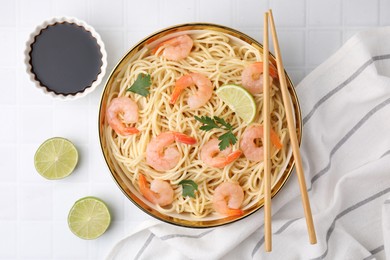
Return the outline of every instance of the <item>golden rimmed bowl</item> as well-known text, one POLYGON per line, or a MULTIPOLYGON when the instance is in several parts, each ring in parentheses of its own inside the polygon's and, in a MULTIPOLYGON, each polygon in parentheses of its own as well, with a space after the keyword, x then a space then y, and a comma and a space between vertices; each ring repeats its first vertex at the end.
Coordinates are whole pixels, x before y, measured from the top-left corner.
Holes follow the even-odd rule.
MULTIPOLYGON (((195 228, 201 228, 214 227, 234 222, 243 219, 261 208, 264 204, 263 198, 257 203, 245 210, 243 216, 233 217, 209 218, 196 218, 181 214, 165 214, 160 212, 155 208, 151 207, 144 197, 135 189, 126 175, 118 166, 113 155, 106 142, 103 129, 105 123, 105 112, 109 96, 117 87, 116 80, 120 78, 127 66, 143 48, 151 49, 163 40, 171 36, 187 33, 203 31, 215 31, 224 33, 236 40, 254 47, 261 53, 263 52, 263 46, 251 37, 234 29, 215 24, 203 23, 189 23, 166 28, 151 35, 142 40, 127 52, 112 71, 107 81, 101 98, 98 123, 99 125, 99 136, 101 148, 106 162, 114 180, 125 195, 129 199, 138 207, 149 215, 162 221, 180 226, 195 228)), ((294 160, 292 156, 291 144, 289 147, 287 163, 274 184, 271 189, 271 197, 275 196, 287 181, 294 167, 294 160)), ((301 139, 302 124, 300 107, 296 93, 292 82, 285 71, 289 91, 294 111, 296 128, 299 143, 301 139)), ((270 58, 270 62, 276 66, 276 62, 275 58, 271 53, 270 58)))

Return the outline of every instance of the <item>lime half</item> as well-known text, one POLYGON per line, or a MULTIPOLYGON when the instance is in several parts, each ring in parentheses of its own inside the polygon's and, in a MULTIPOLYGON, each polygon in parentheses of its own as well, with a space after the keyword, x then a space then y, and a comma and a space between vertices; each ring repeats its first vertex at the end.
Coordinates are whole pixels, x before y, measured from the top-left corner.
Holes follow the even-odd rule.
POLYGON ((247 123, 251 123, 254 119, 256 115, 256 105, 255 101, 253 97, 247 90, 240 86, 231 84, 232 85, 226 85, 219 87, 216 91, 217 96, 223 100, 235 113, 247 123))
POLYGON ((105 203, 101 200, 95 197, 84 197, 75 202, 69 213, 68 218, 68 224, 71 231, 77 236, 83 239, 94 239, 102 235, 106 231, 110 224, 111 220, 110 213, 105 203))
POLYGON ((37 150, 34 157, 34 163, 35 167, 39 174, 48 179, 52 180, 56 179, 60 179, 66 177, 72 173, 78 161, 78 153, 76 147, 68 140, 64 138, 59 137, 55 137, 45 141, 37 150))

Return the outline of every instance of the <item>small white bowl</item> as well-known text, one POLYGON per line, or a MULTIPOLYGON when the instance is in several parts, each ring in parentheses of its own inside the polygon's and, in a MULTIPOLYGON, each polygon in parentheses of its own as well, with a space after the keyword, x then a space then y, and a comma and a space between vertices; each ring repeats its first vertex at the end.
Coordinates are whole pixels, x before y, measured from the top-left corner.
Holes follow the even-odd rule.
POLYGON ((66 100, 73 100, 78 98, 83 97, 94 90, 101 82, 105 74, 107 66, 107 55, 104 44, 99 34, 89 25, 83 21, 72 17, 54 17, 54 18, 44 21, 41 25, 37 26, 35 30, 31 33, 29 38, 26 44, 26 48, 24 53, 25 59, 26 70, 29 76, 30 80, 34 83, 35 87, 47 95, 57 99, 66 100), (101 61, 100 72, 97 73, 97 77, 93 80, 90 86, 81 86, 82 90, 78 91, 75 93, 58 93, 51 89, 50 90, 50 86, 46 86, 39 80, 37 76, 34 72, 32 65, 32 61, 31 54, 37 35, 38 37, 45 29, 54 25, 64 23, 74 24, 80 27, 91 34, 96 43, 100 49, 101 57, 101 61))

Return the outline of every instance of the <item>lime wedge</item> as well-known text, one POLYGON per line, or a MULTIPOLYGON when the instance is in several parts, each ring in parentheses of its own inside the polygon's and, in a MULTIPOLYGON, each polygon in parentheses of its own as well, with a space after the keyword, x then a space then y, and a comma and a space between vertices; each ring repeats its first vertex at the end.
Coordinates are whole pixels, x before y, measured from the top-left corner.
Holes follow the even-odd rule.
POLYGON ((111 220, 110 213, 105 203, 101 200, 95 197, 84 197, 75 202, 69 213, 68 218, 68 225, 71 231, 77 236, 83 239, 94 239, 102 235, 107 229, 110 224, 111 220))
POLYGON ((219 87, 216 91, 217 96, 223 100, 235 113, 247 123, 251 123, 254 119, 256 115, 256 105, 255 101, 253 97, 247 90, 240 86, 231 84, 232 85, 226 85, 219 87))
POLYGON ((34 157, 34 163, 35 167, 39 174, 48 179, 52 180, 56 179, 60 179, 66 177, 72 173, 78 161, 78 154, 77 150, 73 144, 69 140, 59 137, 55 137, 45 141, 37 150, 34 157))

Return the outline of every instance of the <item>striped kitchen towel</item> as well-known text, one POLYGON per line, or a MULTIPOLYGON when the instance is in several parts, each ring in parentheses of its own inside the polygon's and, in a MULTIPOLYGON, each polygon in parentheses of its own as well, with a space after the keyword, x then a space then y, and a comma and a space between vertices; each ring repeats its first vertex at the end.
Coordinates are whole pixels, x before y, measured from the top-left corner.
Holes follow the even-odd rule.
POLYGON ((303 136, 301 149, 306 180, 318 239, 317 245, 309 245, 305 219, 303 213, 297 179, 294 173, 283 188, 272 201, 272 211, 273 249, 271 253, 264 252, 263 209, 243 220, 226 226, 208 229, 194 229, 182 228, 156 221, 148 222, 127 237, 117 243, 110 253, 107 259, 360 259, 390 259, 390 28, 380 28, 360 33, 350 39, 343 47, 311 73, 296 87, 301 105, 303 121, 303 136))

